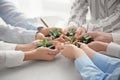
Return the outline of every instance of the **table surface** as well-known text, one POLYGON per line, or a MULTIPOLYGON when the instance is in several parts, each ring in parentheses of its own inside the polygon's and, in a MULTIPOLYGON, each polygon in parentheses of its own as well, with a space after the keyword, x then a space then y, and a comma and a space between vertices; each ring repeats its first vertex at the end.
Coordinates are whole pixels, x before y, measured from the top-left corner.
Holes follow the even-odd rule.
POLYGON ((74 63, 74 61, 72 60, 67 59, 61 55, 60 54, 56 56, 55 60, 51 61, 32 61, 26 62, 22 65, 21 66, 9 69, 5 69, 0 71, 0 80, 82 80, 80 75, 76 69, 74 63))

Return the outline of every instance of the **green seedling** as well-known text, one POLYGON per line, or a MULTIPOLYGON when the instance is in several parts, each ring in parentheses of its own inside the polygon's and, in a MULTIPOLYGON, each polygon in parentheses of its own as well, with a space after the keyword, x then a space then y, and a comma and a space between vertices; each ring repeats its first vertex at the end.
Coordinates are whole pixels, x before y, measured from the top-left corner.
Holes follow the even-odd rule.
POLYGON ((51 49, 55 49, 55 46, 51 43, 53 42, 50 42, 45 39, 43 41, 38 43, 37 46, 38 47, 46 47, 51 49))
POLYGON ((74 36, 70 36, 66 39, 72 44, 73 44, 75 40, 75 37, 74 36))
POLYGON ((61 33, 59 30, 60 29, 55 28, 57 29, 55 29, 51 31, 50 32, 47 36, 46 34, 46 37, 52 37, 50 38, 55 39, 59 37, 60 37, 61 33))
POLYGON ((71 29, 67 32, 66 36, 74 36, 76 32, 76 30, 75 29, 71 29))
POLYGON ((87 44, 93 41, 94 41, 91 36, 87 35, 89 34, 84 34, 86 35, 83 35, 83 37, 81 41, 83 43, 87 44))

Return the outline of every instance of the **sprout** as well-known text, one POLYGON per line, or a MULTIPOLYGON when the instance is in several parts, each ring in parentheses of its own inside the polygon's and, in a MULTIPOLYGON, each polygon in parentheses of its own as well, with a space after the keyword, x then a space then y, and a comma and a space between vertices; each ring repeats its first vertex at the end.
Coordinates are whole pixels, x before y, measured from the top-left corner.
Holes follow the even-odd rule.
POLYGON ((81 41, 83 43, 87 44, 93 41, 94 41, 91 36, 87 35, 89 34, 84 34, 86 35, 83 35, 83 37, 81 41))
POLYGON ((55 49, 55 46, 51 43, 53 42, 50 42, 45 39, 43 41, 38 43, 37 46, 38 47, 47 47, 51 49, 55 49))
POLYGON ((66 36, 74 36, 76 32, 76 30, 75 29, 71 29, 67 32, 66 36))
POLYGON ((57 29, 55 29, 51 31, 50 32, 47 36, 46 34, 46 37, 52 37, 50 38, 55 39, 59 37, 60 37, 61 33, 59 30, 60 29, 55 28, 57 29))

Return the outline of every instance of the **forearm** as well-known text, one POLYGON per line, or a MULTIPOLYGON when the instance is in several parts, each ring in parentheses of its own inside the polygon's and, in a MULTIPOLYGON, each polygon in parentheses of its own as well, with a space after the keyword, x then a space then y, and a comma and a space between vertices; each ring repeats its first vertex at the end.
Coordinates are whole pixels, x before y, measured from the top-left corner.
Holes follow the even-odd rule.
POLYGON ((21 51, 30 51, 38 47, 34 44, 32 43, 28 44, 18 44, 16 45, 16 49, 14 50, 21 51))

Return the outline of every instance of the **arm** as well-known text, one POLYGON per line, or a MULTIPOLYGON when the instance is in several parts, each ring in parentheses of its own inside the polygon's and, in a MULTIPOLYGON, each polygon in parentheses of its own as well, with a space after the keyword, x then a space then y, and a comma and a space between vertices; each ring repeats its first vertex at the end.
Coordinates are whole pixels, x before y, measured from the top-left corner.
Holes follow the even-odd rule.
POLYGON ((77 69, 80 73, 83 79, 84 80, 107 80, 105 79, 108 75, 103 72, 97 67, 93 64, 91 60, 86 56, 84 56, 77 58, 75 61, 75 65, 77 69))
POLYGON ((16 8, 15 3, 14 5, 11 1, 10 3, 10 0, 0 0, 0 17, 2 17, 4 21, 8 24, 11 24, 12 26, 16 26, 31 30, 36 30, 36 27, 43 26, 42 24, 41 26, 40 19, 41 18, 32 18, 34 19, 30 18, 32 19, 28 18, 16 8))
POLYGON ((119 68, 120 66, 120 59, 114 58, 109 57, 102 54, 97 53, 86 45, 82 43, 81 42, 81 47, 85 52, 87 55, 93 62, 96 66, 104 72, 107 73, 109 73, 114 72, 112 71, 116 69, 114 68, 119 68))
POLYGON ((56 50, 52 50, 48 48, 43 47, 39 48, 36 49, 36 45, 30 44, 26 46, 26 44, 23 44, 22 46, 19 44, 15 45, 17 44, 7 43, 1 41, 0 44, 0 69, 7 67, 13 67, 18 66, 24 62, 22 61, 35 60, 53 60, 56 55, 57 55, 58 51, 56 50), (30 46, 30 45, 34 46, 34 49, 31 47, 30 46), (29 49, 29 50, 27 49, 28 47, 29 49), (33 49, 30 49, 31 48, 33 49))
MULTIPOLYGON (((117 80, 118 80, 119 75, 120 73, 115 71, 114 71, 111 73, 106 73, 108 72, 105 73, 102 71, 92 63, 92 62, 87 56, 83 56, 81 57, 80 57, 75 60, 75 64, 78 70, 83 78, 83 80, 114 80, 112 79, 117 80)), ((102 62, 98 65, 102 65, 104 67, 106 66, 101 64, 102 62)), ((120 70, 118 67, 117 70, 120 70)), ((120 61, 119 62, 120 64, 120 61)))
POLYGON ((69 24, 68 22, 69 26, 75 26, 80 27, 84 24, 86 23, 86 15, 88 11, 88 5, 87 0, 75 0, 75 1, 72 6, 71 9, 71 16, 69 20, 69 24))
MULTIPOLYGON (((61 54, 68 58, 72 59, 76 59, 75 62, 75 64, 83 79, 84 80, 113 80, 111 79, 111 75, 113 75, 112 72, 114 72, 112 68, 113 67, 107 67, 110 68, 111 72, 103 72, 99 66, 94 65, 92 61, 90 59, 96 58, 97 59, 97 57, 99 61, 100 60, 101 56, 100 57, 100 59, 99 56, 96 57, 96 55, 97 55, 95 51, 91 50, 90 48, 85 45, 81 44, 81 46, 80 46, 81 48, 79 48, 71 44, 68 44, 64 46, 60 46, 59 49, 61 49, 61 54), (83 51, 82 49, 87 49, 83 51)), ((114 62, 115 60, 116 65, 112 64, 114 65, 110 64, 112 65, 107 64, 109 65, 107 66, 114 66, 114 71, 117 67, 118 70, 120 67, 119 68, 120 64, 120 60, 115 59, 114 62)), ((102 64, 107 62, 103 60, 103 61, 101 60, 100 64, 98 63, 99 65, 103 65, 101 66, 106 68, 106 64, 102 64)), ((119 76, 119 72, 118 75, 116 75, 112 76, 112 78, 118 78, 119 76)), ((102 59, 106 58, 104 57, 104 55, 102 59)), ((116 80, 118 79, 113 79, 116 80)))
POLYGON ((118 30, 120 28, 119 24, 120 26, 120 19, 119 21, 120 17, 120 4, 117 4, 119 5, 115 8, 114 13, 111 14, 111 15, 104 19, 102 19, 98 21, 97 20, 95 24, 89 23, 88 22, 88 26, 87 26, 89 31, 98 31, 111 32, 114 30, 118 30))
POLYGON ((0 25, 0 40, 13 43, 29 43, 35 40, 35 38, 36 32, 31 30, 27 30, 22 28, 15 27, 8 25, 0 25))

